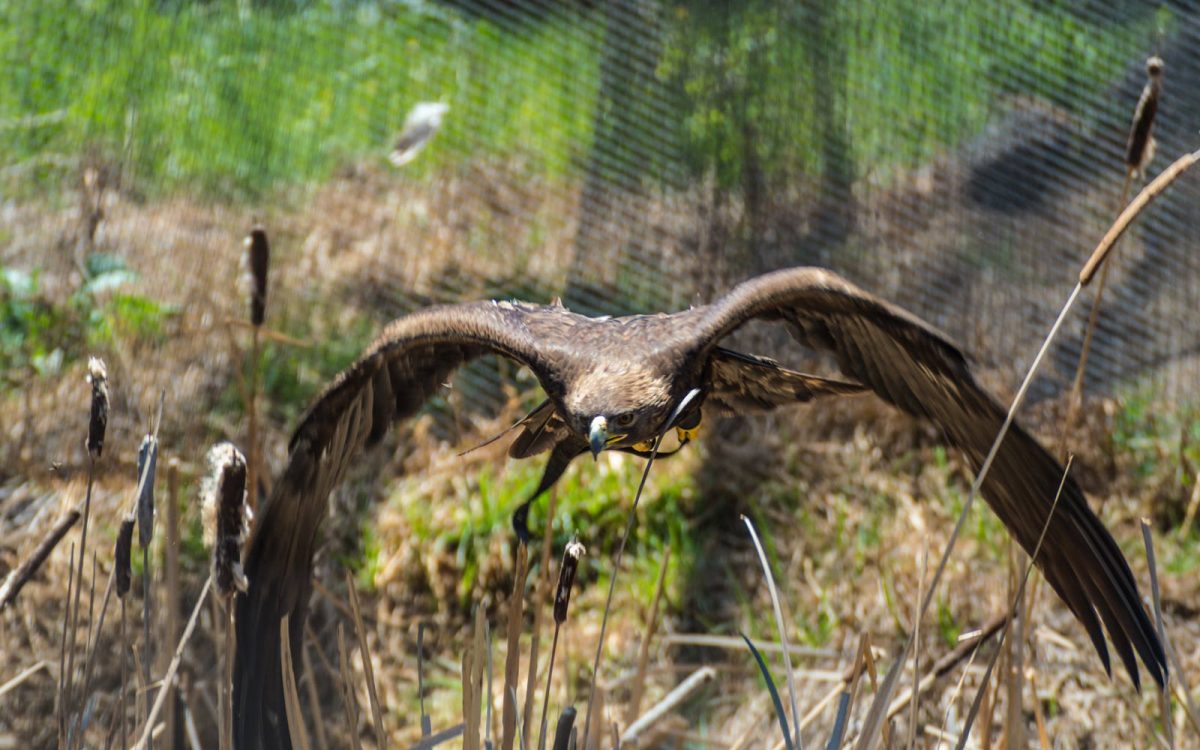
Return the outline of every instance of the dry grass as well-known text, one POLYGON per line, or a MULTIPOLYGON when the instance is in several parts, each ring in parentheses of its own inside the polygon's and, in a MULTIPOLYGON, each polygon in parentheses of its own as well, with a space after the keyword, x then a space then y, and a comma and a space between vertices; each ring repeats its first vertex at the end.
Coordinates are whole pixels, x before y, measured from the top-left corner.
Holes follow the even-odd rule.
MULTIPOLYGON (((700 475, 692 528, 711 566, 699 575, 676 553, 663 595, 663 622, 654 629, 655 590, 618 585, 597 688, 603 699, 592 729, 607 741, 613 721, 624 730, 664 700, 704 663, 717 677, 674 706, 653 729, 659 740, 759 747, 780 739, 760 680, 746 652, 668 646, 665 638, 693 631, 727 634, 746 629, 760 642, 774 639, 769 597, 744 534, 714 532, 705 514, 733 510, 728 493, 753 512, 766 541, 792 631, 796 699, 807 737, 829 737, 841 693, 852 692, 851 734, 876 691, 873 680, 854 681, 874 654, 884 672, 913 628, 912 605, 922 591, 921 559, 946 544, 970 477, 962 462, 942 453, 930 431, 863 397, 820 409, 802 408, 757 424, 718 426, 703 444, 655 467, 645 503, 655 503, 655 482, 700 475), (764 465, 745 476, 704 474, 704 466, 764 465)), ((117 249, 140 274, 135 290, 182 310, 162 346, 118 339, 107 358, 113 398, 104 460, 92 490, 90 539, 106 551, 135 488, 136 448, 166 390, 161 436, 163 460, 179 460, 181 529, 195 522, 200 453, 212 440, 242 435, 239 420, 212 407, 232 387, 237 363, 223 320, 244 316, 244 295, 235 282, 242 235, 255 217, 271 228, 277 250, 271 312, 296 316, 317 297, 333 299, 308 311, 304 335, 315 342, 429 299, 482 295, 498 281, 531 272, 535 286, 561 287, 571 262, 575 195, 530 186, 526 195, 507 195, 485 169, 452 178, 431 191, 365 169, 263 217, 184 202, 142 207, 113 198, 97 236, 98 246, 117 249)), ((409 745, 420 740, 415 642, 421 622, 428 622, 427 707, 435 734, 463 720, 462 659, 473 628, 459 604, 462 569, 455 549, 418 541, 414 513, 439 530, 477 516, 478 468, 502 462, 503 444, 459 458, 458 451, 503 425, 522 406, 516 400, 449 435, 426 419, 413 426, 392 452, 363 459, 373 477, 357 480, 354 491, 384 502, 369 516, 382 551, 354 619, 332 550, 321 567, 333 594, 314 598, 312 662, 289 697, 302 703, 318 696, 331 747, 409 745), (354 627, 361 641, 340 636, 342 627, 354 627)), ((1024 632, 1025 663, 1034 672, 1018 712, 1007 711, 1002 690, 980 716, 995 737, 1009 714, 1066 746, 1145 747, 1154 743, 1157 696, 1133 693, 1126 676, 1106 677, 1080 628, 1060 602, 1043 592, 1036 621, 1024 632)), ((0 573, 12 569, 85 494, 87 401, 77 397, 84 364, 78 361, 58 377, 28 381, 21 397, 0 400, 0 423, 13 426, 0 491, 0 573)), ((53 745, 56 683, 59 654, 65 600, 61 582, 73 574, 69 544, 61 544, 0 619, 0 736, 28 746, 53 745)), ((921 673, 953 649, 955 632, 981 627, 1006 607, 1008 570, 997 525, 984 508, 975 510, 920 632, 921 673)), ((1122 406, 1111 401, 1085 415, 1083 469, 1140 582, 1149 580, 1135 520, 1156 510, 1111 444, 1112 419, 1122 406)), ((614 540, 584 537, 596 565, 582 578, 559 646, 548 723, 569 703, 583 709, 614 540)), ((1200 676, 1200 584, 1186 562, 1195 543, 1159 535, 1161 604, 1186 676, 1200 676)), ((922 683, 913 732, 928 747, 937 732, 957 733, 991 651, 984 645, 978 659, 922 683)), ((186 714, 202 728, 214 726, 223 624, 202 612, 180 665, 186 714)), ((72 265, 44 252, 74 222, 69 215, 23 208, 24 235, 4 249, 5 264, 44 264, 49 292, 70 290, 72 265)), ((515 560, 506 523, 489 536, 471 600, 504 633, 515 560)), ((100 746, 117 701, 120 666, 113 647, 96 649, 95 701, 87 738, 100 746)), ((264 413, 262 462, 269 476, 283 464, 287 420, 264 413)), ((184 554, 173 602, 194 605, 208 565, 184 554)), ((504 684, 528 685, 529 621, 521 621, 517 675, 504 684)), ((619 459, 578 470, 588 483, 625 469, 619 459)), ((648 211, 662 225, 688 220, 681 208, 662 205, 648 211)), ((548 610, 547 587, 534 586, 524 611, 548 610)), ((911 706, 894 714, 895 738, 909 736, 911 706)), ((507 688, 491 697, 508 730, 510 718, 507 688)), ((1188 728, 1176 728, 1177 747, 1200 746, 1188 728)), ((102 551, 97 576, 106 577, 112 563, 102 551)), ((682 246, 663 251, 668 259, 688 256, 682 246)), ((535 735, 527 718, 521 724, 527 745, 535 735)), ((497 664, 508 658, 508 645, 497 643, 497 664)), ((146 592, 134 583, 130 611, 146 592)), ((80 627, 93 627, 87 606, 80 627)), ((695 290, 717 283, 698 277, 695 290)), ((1053 430, 1054 413, 1039 421, 1053 430)), ((516 471, 501 467, 497 482, 516 471)))

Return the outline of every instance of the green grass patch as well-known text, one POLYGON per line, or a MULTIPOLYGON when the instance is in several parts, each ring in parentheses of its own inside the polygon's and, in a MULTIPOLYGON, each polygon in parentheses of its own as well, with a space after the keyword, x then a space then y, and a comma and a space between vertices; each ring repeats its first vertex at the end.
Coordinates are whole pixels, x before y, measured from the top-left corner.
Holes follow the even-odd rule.
POLYGON ((133 344, 158 344, 166 337, 168 321, 180 314, 177 308, 123 290, 138 277, 119 257, 96 252, 85 260, 83 284, 64 300, 50 297, 41 289, 39 273, 0 266, 0 371, 11 373, 31 370, 42 378, 57 375, 65 365, 82 358, 86 353, 105 349, 118 340, 133 344))
POLYGON ((0 30, 0 59, 10 74, 0 92, 0 164, 27 186, 63 185, 64 168, 85 152, 122 163, 123 177, 148 192, 198 190, 225 200, 261 194, 275 185, 322 181, 341 165, 367 157, 382 158, 414 102, 437 100, 451 105, 442 131, 404 174, 420 178, 480 156, 519 157, 531 174, 577 177, 601 126, 611 165, 624 178, 657 180, 714 173, 723 186, 737 186, 750 166, 772 181, 835 173, 844 178, 924 162, 940 151, 977 135, 1010 94, 1103 107, 1119 106, 1102 95, 1158 28, 1171 30, 1172 14, 1150 10, 1104 21, 1062 4, 1015 2, 1000 19, 990 5, 957 0, 947 5, 905 0, 786 5, 758 0, 739 4, 675 3, 661 15, 659 41, 606 34, 603 7, 497 11, 490 3, 469 14, 434 3, 337 2, 247 3, 228 0, 192 4, 155 0, 48 0, 9 7, 0 30), (634 82, 604 90, 603 61, 613 38, 640 72, 634 82))

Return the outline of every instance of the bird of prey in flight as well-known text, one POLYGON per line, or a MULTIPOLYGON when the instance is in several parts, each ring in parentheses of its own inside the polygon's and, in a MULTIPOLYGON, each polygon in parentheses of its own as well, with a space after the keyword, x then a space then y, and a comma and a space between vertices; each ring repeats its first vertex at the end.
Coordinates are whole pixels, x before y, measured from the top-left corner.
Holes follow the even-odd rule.
MULTIPOLYGON (((250 589, 238 598, 234 706, 236 745, 240 750, 290 747, 281 680, 280 621, 289 614, 290 640, 298 664, 318 530, 327 513, 327 499, 362 449, 378 442, 394 422, 413 416, 458 366, 484 354, 499 354, 531 369, 547 400, 520 423, 509 455, 551 454, 539 493, 555 481, 575 456, 612 449, 644 454, 656 438, 677 429, 685 440, 706 416, 767 410, 812 399, 869 390, 898 409, 936 424, 977 470, 1004 422, 1006 410, 975 382, 964 354, 943 334, 909 313, 865 292, 830 271, 798 267, 751 278, 711 304, 672 314, 588 318, 562 308, 496 300, 428 308, 393 321, 356 362, 336 377, 310 406, 292 437, 288 465, 260 510, 244 562, 250 589), (828 380, 788 370, 767 359, 723 349, 724 339, 752 319, 781 322, 801 345, 831 353, 847 381, 828 380), (683 409, 676 408, 698 390, 683 409)), ((1065 471, 1058 461, 1017 424, 1006 436, 982 488, 983 496, 1021 546, 1032 555, 1044 528, 1045 538, 1035 563, 1083 626, 1108 671, 1112 672, 1104 630, 1136 685, 1140 685, 1138 656, 1160 687, 1168 673, 1163 651, 1126 559, 1073 480, 1067 477, 1053 517, 1049 515, 1065 471)))

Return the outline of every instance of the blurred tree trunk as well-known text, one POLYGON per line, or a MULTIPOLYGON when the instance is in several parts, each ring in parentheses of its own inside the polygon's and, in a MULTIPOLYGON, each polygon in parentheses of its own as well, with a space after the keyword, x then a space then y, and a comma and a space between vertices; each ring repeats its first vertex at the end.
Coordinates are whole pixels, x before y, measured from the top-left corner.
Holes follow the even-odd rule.
POLYGON ((669 169, 673 161, 669 141, 673 123, 662 122, 672 108, 655 74, 662 45, 662 27, 656 6, 635 0, 610 0, 603 5, 604 30, 599 89, 595 106, 593 140, 588 155, 581 197, 574 258, 563 297, 568 306, 586 313, 616 313, 612 303, 622 299, 635 305, 655 302, 618 287, 631 261, 643 265, 641 278, 652 265, 647 254, 655 251, 645 243, 645 177, 669 169))

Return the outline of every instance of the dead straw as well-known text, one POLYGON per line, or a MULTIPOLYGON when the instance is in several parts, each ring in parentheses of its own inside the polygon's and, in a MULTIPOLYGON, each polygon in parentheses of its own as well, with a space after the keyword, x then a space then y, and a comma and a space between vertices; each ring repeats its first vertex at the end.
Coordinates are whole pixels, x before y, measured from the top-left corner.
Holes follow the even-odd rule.
POLYGON ((507 645, 503 693, 504 699, 502 721, 501 750, 512 750, 516 733, 518 707, 516 699, 516 689, 519 677, 521 651, 519 645, 520 634, 523 622, 523 612, 524 594, 528 564, 528 546, 522 541, 518 548, 512 593, 508 604, 507 645))
MULTIPOLYGON (((589 747, 588 743, 600 662, 603 652, 608 621, 617 578, 626 545, 631 534, 636 517, 636 511, 650 471, 661 446, 662 434, 656 437, 629 511, 626 523, 614 560, 614 565, 601 624, 590 682, 588 707, 586 712, 582 744, 585 749, 589 747)), ((682 398, 665 423, 664 431, 673 426, 685 409, 700 393, 699 389, 693 389, 682 398)))
POLYGON ((179 643, 177 645, 172 659, 145 722, 141 738, 135 747, 135 750, 145 750, 149 745, 158 714, 164 703, 170 687, 173 683, 185 649, 198 621, 201 610, 212 584, 212 579, 210 575, 205 581, 179 643))
POLYGON ((289 627, 289 616, 285 614, 280 623, 282 679, 289 735, 292 744, 302 750, 309 750, 310 746, 302 715, 302 711, 297 688, 291 645, 289 627))
POLYGON ((383 722, 381 707, 377 692, 371 655, 366 636, 366 630, 361 614, 360 604, 351 574, 347 570, 346 575, 346 581, 351 608, 353 615, 353 622, 358 642, 365 675, 367 682, 368 694, 378 749, 385 750, 387 746, 387 737, 383 722))
POLYGON ((61 540, 80 518, 81 514, 79 510, 71 509, 60 519, 42 539, 28 557, 24 560, 8 575, 0 589, 0 610, 2 610, 15 599, 25 585, 37 572, 61 540))
MULTIPOLYGON (((1015 596, 1010 604, 1009 611, 1016 613, 1028 580, 1032 571, 1059 502, 1073 463, 1073 457, 1069 457, 1055 497, 1033 553, 1026 564, 1015 596)), ((979 689, 976 694, 960 735, 957 750, 963 750, 970 735, 972 725, 979 712, 980 704, 987 689, 990 678, 1002 649, 997 648, 990 659, 979 689)), ((998 636, 1002 646, 1013 618, 1008 618, 998 636)))
POLYGON ((339 621, 337 631, 337 641, 343 703, 352 750, 361 750, 361 745, 358 734, 358 719, 359 709, 351 676, 344 635, 344 626, 339 621))
POLYGON ((548 592, 551 581, 550 574, 550 560, 553 536, 553 523, 557 502, 557 489, 552 487, 547 501, 546 522, 542 540, 541 561, 533 598, 538 605, 533 607, 533 627, 531 635, 523 718, 523 722, 527 733, 533 719, 533 709, 536 698, 536 679, 538 674, 540 637, 545 608, 541 604, 548 592))
MULTIPOLYGON (((1160 590, 1151 527, 1149 519, 1142 517, 1141 522, 1141 528, 1146 554, 1151 586, 1153 609, 1156 629, 1161 643, 1166 643, 1166 637, 1162 614, 1160 590)), ((1166 683, 1163 690, 1159 692, 1160 709, 1168 746, 1173 750, 1175 746, 1174 729, 1170 704, 1170 672, 1165 675, 1166 683)))
POLYGON ((632 690, 626 719, 627 723, 632 723, 640 713, 640 707, 643 696, 651 646, 656 632, 659 610, 664 591, 666 575, 671 557, 671 549, 668 544, 664 550, 655 587, 655 591, 644 634, 639 649, 636 672, 632 685, 632 690))

